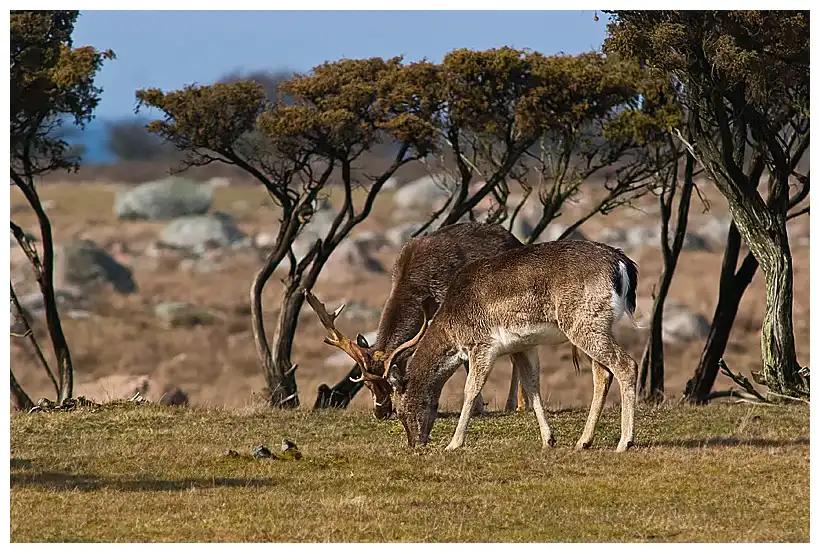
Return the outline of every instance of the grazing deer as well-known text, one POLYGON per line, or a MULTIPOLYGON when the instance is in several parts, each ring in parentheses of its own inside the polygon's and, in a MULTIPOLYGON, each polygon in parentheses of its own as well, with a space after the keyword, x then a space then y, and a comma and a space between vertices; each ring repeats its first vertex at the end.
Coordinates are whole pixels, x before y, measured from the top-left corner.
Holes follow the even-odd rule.
POLYGON ((632 319, 634 313, 637 270, 635 263, 621 251, 599 243, 587 241, 560 241, 527 246, 467 265, 453 281, 442 304, 430 321, 425 323, 414 337, 394 350, 388 360, 386 379, 393 390, 393 404, 407 434, 409 445, 425 444, 437 415, 438 400, 443 386, 460 364, 468 360, 469 370, 464 393, 464 401, 457 427, 447 449, 452 450, 463 444, 471 413, 470 407, 485 383, 495 360, 499 355, 511 354, 518 369, 520 380, 535 412, 544 447, 555 445, 555 440, 546 419, 540 395, 537 345, 555 345, 568 341, 592 360, 593 396, 588 418, 576 448, 589 448, 613 375, 618 380, 621 394, 621 436, 616 451, 623 451, 632 445, 637 364, 612 336, 612 324, 625 313, 632 319), (412 356, 404 365, 393 361, 412 352, 412 356))
MULTIPOLYGON (((430 234, 412 239, 404 245, 395 262, 392 275, 392 289, 381 314, 376 341, 371 347, 360 333, 354 341, 341 334, 334 326, 334 319, 339 315, 341 307, 331 314, 327 312, 323 304, 308 291, 305 296, 329 333, 325 342, 342 349, 356 362, 358 368, 351 371, 351 379, 367 386, 374 396, 374 415, 379 419, 387 419, 394 411, 391 400, 392 389, 383 377, 386 368, 384 362, 396 348, 417 333, 424 320, 424 312, 434 313, 441 303, 454 277, 468 263, 493 256, 522 246, 521 242, 500 225, 466 222, 445 227, 430 234)), ((517 370, 514 364, 512 380, 506 410, 516 408, 517 370)), ((474 403, 478 410, 483 409, 483 400, 477 395, 474 403)), ((403 366, 404 358, 397 362, 403 366)))

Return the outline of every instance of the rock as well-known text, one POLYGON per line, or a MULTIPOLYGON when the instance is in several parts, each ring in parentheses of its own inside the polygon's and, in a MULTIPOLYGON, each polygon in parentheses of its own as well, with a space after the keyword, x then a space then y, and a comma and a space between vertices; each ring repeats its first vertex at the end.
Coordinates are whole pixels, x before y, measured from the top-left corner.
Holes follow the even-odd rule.
POLYGON ((189 399, 186 393, 178 387, 168 387, 160 397, 159 402, 161 405, 172 406, 187 406, 189 403, 189 399))
POLYGON ((262 459, 263 458, 269 458, 273 456, 272 452, 264 445, 257 445, 252 449, 251 454, 254 458, 262 459))
MULTIPOLYGON (((728 231, 731 221, 731 217, 708 217, 705 222, 696 223, 697 231, 715 250, 723 249, 727 239, 728 231)), ((693 222, 690 220, 690 226, 693 222)))
POLYGON ((382 311, 378 308, 365 305, 358 302, 345 303, 346 306, 340 316, 342 319, 350 321, 357 320, 378 318, 382 311))
POLYGON ((385 232, 385 237, 394 247, 399 248, 412 238, 413 234, 420 228, 422 227, 423 223, 409 222, 392 227, 385 232))
POLYGON ((349 240, 358 243, 368 251, 372 253, 376 253, 384 248, 391 246, 390 240, 383 233, 372 231, 362 231, 350 237, 349 240))
POLYGON ((193 250, 195 252, 203 252, 208 249, 218 248, 243 244, 246 237, 236 226, 233 221, 228 215, 218 213, 211 215, 202 215, 182 217, 173 220, 162 229, 159 240, 160 244, 168 247, 193 250))
POLYGON ((208 325, 216 322, 217 318, 213 313, 206 309, 184 302, 164 302, 155 306, 154 311, 155 315, 165 327, 169 328, 186 327, 191 327, 201 325, 208 325))
POLYGON ((667 302, 664 309, 663 326, 662 334, 664 342, 669 343, 677 343, 700 340, 704 340, 708 336, 710 328, 709 322, 703 315, 693 312, 683 305, 673 302, 667 302))
MULTIPOLYGON (((44 300, 41 292, 37 291, 22 296, 18 296, 19 303, 30 324, 37 324, 34 319, 38 319, 45 313, 44 300)), ((84 298, 76 294, 70 290, 56 290, 55 297, 60 313, 68 315, 73 311, 83 311, 82 308, 85 304, 84 298)), ((12 307, 12 322, 14 322, 16 315, 15 311, 12 307)), ((84 318, 80 314, 79 316, 69 318, 84 318)))
POLYGON ((349 276, 358 272, 363 271, 375 273, 385 273, 386 270, 378 260, 372 256, 365 246, 358 242, 350 240, 346 240, 341 243, 333 252, 328 260, 324 273, 331 277, 336 277, 349 276))
POLYGON ((114 209, 118 219, 135 219, 166 220, 189 215, 205 214, 210 208, 212 199, 212 187, 179 177, 169 177, 157 181, 149 182, 128 190, 121 191, 115 198, 114 209))
POLYGON ((137 287, 130 269, 119 263, 102 248, 92 241, 88 240, 81 240, 67 243, 57 248, 55 252, 55 284, 58 289, 67 288, 72 288, 87 292, 93 291, 103 285, 111 284, 117 292, 127 294, 136 291, 137 287))
POLYGON ((258 249, 267 250, 271 248, 275 245, 277 238, 277 234, 273 232, 261 232, 256 234, 253 238, 253 246, 258 249))
POLYGON ((442 176, 425 176, 401 186, 394 195, 393 200, 396 207, 401 210, 420 211, 429 211, 441 206, 449 196, 449 192, 439 184, 444 180, 442 176))
MULTIPOLYGON (((660 226, 644 226, 640 227, 631 227, 627 229, 606 229, 597 240, 611 246, 626 250, 637 250, 644 247, 655 248, 660 248, 660 226)), ((692 251, 711 251, 712 247, 707 239, 697 231, 688 229, 683 244, 683 250, 692 251)))
POLYGON ((318 204, 309 221, 296 238, 292 247, 294 254, 299 261, 308 253, 315 242, 319 239, 323 239, 328 233, 337 214, 328 202, 325 201, 318 204))
POLYGON ((278 459, 283 460, 299 460, 302 458, 302 454, 299 450, 297 445, 293 442, 287 438, 283 438, 281 444, 280 448, 281 452, 278 456, 278 459))

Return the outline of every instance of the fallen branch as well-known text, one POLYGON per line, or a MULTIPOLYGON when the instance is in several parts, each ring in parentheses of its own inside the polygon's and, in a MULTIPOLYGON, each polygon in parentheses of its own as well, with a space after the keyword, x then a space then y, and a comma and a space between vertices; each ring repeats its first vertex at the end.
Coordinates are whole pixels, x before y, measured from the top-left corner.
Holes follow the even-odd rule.
POLYGON ((734 382, 742 388, 756 400, 765 403, 770 403, 770 401, 756 390, 750 381, 744 375, 733 373, 728 367, 722 357, 718 362, 721 372, 730 378, 734 382))

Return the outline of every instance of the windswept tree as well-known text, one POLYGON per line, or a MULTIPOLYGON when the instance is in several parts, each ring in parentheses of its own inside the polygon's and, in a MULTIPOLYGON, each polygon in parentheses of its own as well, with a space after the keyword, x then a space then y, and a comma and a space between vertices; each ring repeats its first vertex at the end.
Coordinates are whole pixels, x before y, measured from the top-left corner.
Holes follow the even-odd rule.
MULTIPOLYGON (((71 36, 78 13, 74 11, 12 11, 10 18, 10 183, 19 188, 37 217, 42 247, 39 252, 22 228, 11 220, 11 230, 30 262, 43 296, 46 324, 57 366, 56 379, 43 354, 38 357, 56 385, 58 402, 70 398, 73 392, 73 366, 69 349, 62 327, 55 298, 53 275, 54 247, 50 220, 42 205, 35 183, 39 176, 57 170, 75 170, 80 160, 71 155, 70 145, 61 137, 60 128, 67 123, 82 127, 91 120, 93 112, 99 101, 102 90, 94 85, 94 78, 105 60, 113 58, 112 51, 100 51, 90 46, 74 48, 71 36)), ((12 376, 12 392, 17 380, 12 376)))
POLYGON ((636 60, 674 81, 681 88, 681 101, 692 116, 683 135, 691 137, 688 147, 725 197, 738 232, 761 267, 766 281, 766 308, 761 332, 762 380, 773 393, 793 395, 809 393, 796 357, 792 320, 793 282, 792 258, 786 228, 789 207, 800 192, 791 193, 798 161, 809 144, 809 13, 804 11, 617 11, 610 23, 605 49, 636 60), (757 186, 764 171, 772 175, 772 184, 765 198, 757 186))
POLYGON ((280 211, 280 225, 275 242, 252 282, 250 292, 252 327, 260 365, 266 378, 268 396, 271 406, 294 407, 299 404, 295 375, 296 366, 291 362, 293 339, 304 298, 303 290, 311 290, 330 255, 355 226, 367 218, 384 183, 403 165, 422 156, 429 147, 433 128, 427 106, 414 100, 416 95, 395 90, 395 74, 406 70, 400 59, 373 58, 325 63, 280 85, 289 99, 288 104, 267 102, 263 88, 253 81, 189 87, 168 94, 154 88, 137 92, 140 103, 160 109, 165 118, 151 122, 149 128, 185 152, 184 167, 223 163, 245 170, 264 186, 280 211), (327 232, 300 258, 294 252, 293 243, 310 219, 321 195, 337 175, 344 197, 327 232), (263 321, 262 291, 274 271, 286 261, 288 269, 272 348, 263 321), (367 150, 387 136, 401 144, 387 168, 359 183, 354 176, 355 163, 367 150))

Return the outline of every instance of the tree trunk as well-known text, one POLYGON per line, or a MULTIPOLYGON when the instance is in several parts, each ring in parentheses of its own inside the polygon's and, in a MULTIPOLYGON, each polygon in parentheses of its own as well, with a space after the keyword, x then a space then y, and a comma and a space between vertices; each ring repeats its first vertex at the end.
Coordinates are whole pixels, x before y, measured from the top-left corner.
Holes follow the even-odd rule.
POLYGON ((314 409, 323 408, 346 408, 355 396, 365 385, 361 382, 353 382, 350 378, 359 378, 361 375, 361 370, 356 364, 343 378, 332 387, 327 386, 326 384, 321 384, 317 392, 317 397, 314 405, 314 409))
POLYGON ((10 383, 12 400, 15 410, 28 412, 34 405, 31 399, 17 382, 13 371, 10 371, 10 383))
POLYGON ((300 291, 301 286, 299 280, 289 280, 283 293, 271 363, 271 378, 268 383, 271 407, 294 408, 299 407, 299 401, 295 377, 296 366, 292 364, 291 359, 294 337, 297 327, 299 314, 304 301, 304 294, 300 291))
POLYGON ((718 302, 714 312, 710 330, 700 360, 693 377, 687 382, 684 394, 684 398, 693 403, 700 404, 705 403, 711 391, 719 371, 719 361, 724 355, 741 300, 757 269, 758 263, 750 253, 746 255, 739 269, 736 269, 741 239, 736 227, 732 221, 729 231, 721 270, 718 302))
POLYGON ((659 279, 657 291, 654 299, 649 336, 645 350, 641 360, 640 375, 640 385, 644 400, 657 403, 663 401, 665 392, 664 375, 663 314, 665 303, 683 245, 687 228, 689 207, 694 185, 693 181, 695 158, 687 153, 675 221, 675 230, 671 245, 669 239, 669 230, 672 219, 672 210, 676 189, 678 185, 678 166, 676 157, 674 166, 663 185, 659 198, 661 217, 661 250, 663 257, 664 267, 659 279))
POLYGON ((73 366, 68 345, 62 327, 57 306, 53 281, 53 241, 50 222, 48 217, 43 208, 32 182, 25 183, 22 179, 14 179, 34 211, 37 217, 41 233, 42 247, 42 264, 37 276, 38 281, 44 301, 44 308, 47 327, 57 363, 60 388, 58 403, 73 396, 73 366))
POLYGON ((663 314, 665 302, 671 282, 672 272, 665 268, 660 278, 659 286, 653 304, 650 326, 650 334, 641 360, 640 373, 640 387, 642 391, 643 399, 649 402, 662 402, 664 395, 664 353, 662 336, 663 314))
POLYGON ((762 263, 766 281, 766 294, 767 304, 761 332, 761 343, 763 366, 763 376, 770 391, 778 394, 793 395, 807 393, 798 372, 800 368, 797 362, 794 341, 792 313, 793 291, 793 277, 792 260, 786 234, 785 221, 780 221, 776 229, 776 238, 768 248, 766 263, 762 263))

